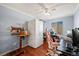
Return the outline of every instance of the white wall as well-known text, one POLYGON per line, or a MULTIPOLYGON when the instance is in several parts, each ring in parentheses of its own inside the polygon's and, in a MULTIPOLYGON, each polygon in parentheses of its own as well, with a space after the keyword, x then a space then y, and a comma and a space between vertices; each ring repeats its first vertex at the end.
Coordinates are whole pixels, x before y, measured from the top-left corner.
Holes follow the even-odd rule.
POLYGON ((62 18, 49 20, 44 22, 44 32, 46 28, 50 29, 51 27, 51 23, 56 22, 63 22, 63 35, 66 35, 68 29, 69 30, 71 31, 74 25, 72 24, 74 24, 73 21, 73 16, 68 16, 70 17, 64 17, 62 18))
POLYGON ((23 24, 21 25, 25 28, 23 29, 28 31, 28 22, 26 22, 23 24))
POLYGON ((36 48, 43 44, 43 22, 37 19, 36 19, 34 20, 33 20, 29 22, 28 23, 28 30, 30 34, 28 42, 28 45, 34 48, 36 48))
POLYGON ((79 7, 78 9, 74 15, 74 28, 79 28, 79 7))
POLYGON ((36 30, 35 28, 36 32, 36 36, 35 34, 36 39, 36 43, 35 41, 36 44, 36 47, 38 47, 43 44, 43 21, 41 21, 38 19, 36 19, 36 30))

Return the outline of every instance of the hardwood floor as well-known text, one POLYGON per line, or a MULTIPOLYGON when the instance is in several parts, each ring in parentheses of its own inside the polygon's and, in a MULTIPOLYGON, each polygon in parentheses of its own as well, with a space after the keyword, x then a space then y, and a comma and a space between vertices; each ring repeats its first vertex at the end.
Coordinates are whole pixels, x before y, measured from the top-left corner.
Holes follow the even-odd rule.
POLYGON ((22 56, 45 56, 47 51, 48 45, 47 47, 47 43, 46 40, 43 44, 42 46, 41 44, 41 46, 37 48, 33 48, 28 46, 24 48, 23 47, 24 53, 24 54, 19 55, 22 56))

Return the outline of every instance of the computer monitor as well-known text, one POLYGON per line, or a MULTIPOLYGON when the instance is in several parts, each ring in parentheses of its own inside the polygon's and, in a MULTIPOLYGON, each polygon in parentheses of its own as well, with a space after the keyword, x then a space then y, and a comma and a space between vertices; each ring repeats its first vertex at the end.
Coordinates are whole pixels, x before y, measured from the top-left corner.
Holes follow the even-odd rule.
POLYGON ((79 28, 74 28, 76 29, 72 29, 72 37, 73 45, 72 43, 73 47, 75 47, 73 46, 79 47, 79 28))

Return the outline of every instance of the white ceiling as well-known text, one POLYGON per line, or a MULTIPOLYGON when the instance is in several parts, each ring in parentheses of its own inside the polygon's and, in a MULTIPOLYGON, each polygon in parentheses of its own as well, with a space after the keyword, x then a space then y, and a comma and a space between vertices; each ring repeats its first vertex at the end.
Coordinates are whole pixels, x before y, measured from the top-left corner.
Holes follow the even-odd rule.
POLYGON ((63 17, 70 16, 74 14, 77 8, 78 4, 76 3, 77 4, 73 3, 46 3, 42 4, 36 3, 7 3, 9 4, 5 3, 7 4, 0 4, 2 5, 16 11, 26 15, 28 15, 34 18, 39 18, 44 20, 48 19, 46 20, 50 19, 54 19, 63 17), (46 8, 47 8, 51 15, 45 15, 43 12, 43 10, 44 12, 46 8), (55 9, 57 10, 52 10, 55 9))

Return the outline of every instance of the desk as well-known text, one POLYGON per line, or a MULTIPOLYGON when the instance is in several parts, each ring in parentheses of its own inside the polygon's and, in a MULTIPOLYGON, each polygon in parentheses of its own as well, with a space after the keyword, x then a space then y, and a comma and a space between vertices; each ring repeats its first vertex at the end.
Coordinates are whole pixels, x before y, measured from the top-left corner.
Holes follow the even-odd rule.
POLYGON ((60 45, 57 49, 57 50, 62 52, 62 56, 79 56, 79 51, 77 52, 73 51, 73 49, 70 49, 66 47, 66 43, 64 39, 61 39, 60 44, 60 45))

